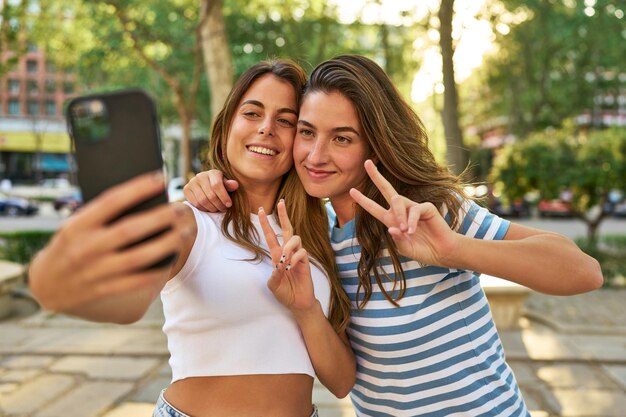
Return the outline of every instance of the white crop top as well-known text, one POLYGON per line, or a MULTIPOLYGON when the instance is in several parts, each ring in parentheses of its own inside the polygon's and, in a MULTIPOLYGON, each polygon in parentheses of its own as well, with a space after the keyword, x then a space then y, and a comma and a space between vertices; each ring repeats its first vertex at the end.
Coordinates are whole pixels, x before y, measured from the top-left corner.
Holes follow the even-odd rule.
MULTIPOLYGON (((168 281, 161 293, 165 319, 163 330, 167 336, 173 382, 184 378, 202 376, 268 374, 302 374, 315 375, 301 332, 290 311, 277 301, 266 285, 272 271, 271 260, 265 256, 261 262, 242 260, 253 258, 253 253, 227 239, 221 231, 223 213, 204 213, 192 207, 198 227, 197 237, 187 260, 178 274, 168 281)), ((326 274, 310 262, 316 298, 320 301, 326 317, 329 309, 330 287, 326 274)), ((267 248, 257 215, 251 215, 252 221, 259 234, 261 247, 267 248)), ((271 225, 282 244, 280 227, 272 216, 268 216, 271 225)))

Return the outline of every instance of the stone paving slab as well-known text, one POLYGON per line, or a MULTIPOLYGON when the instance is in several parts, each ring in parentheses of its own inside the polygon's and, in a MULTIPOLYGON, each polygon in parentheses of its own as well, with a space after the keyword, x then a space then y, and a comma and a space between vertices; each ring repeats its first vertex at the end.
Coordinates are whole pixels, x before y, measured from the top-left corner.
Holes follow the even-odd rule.
POLYGON ((0 410, 9 414, 28 415, 34 413, 55 399, 61 396, 75 385, 76 381, 71 376, 57 375, 43 375, 22 385, 17 389, 5 395, 0 396, 0 410))
POLYGON ((544 323, 562 334, 617 334, 626 335, 626 324, 624 320, 626 293, 626 288, 612 288, 610 289, 600 289, 592 292, 579 295, 563 297, 545 295, 533 292, 525 301, 524 306, 525 315, 538 322, 544 323))
MULTIPOLYGON (((41 313, 20 321, 0 321, 0 417, 150 417, 158 394, 171 381, 166 340, 161 330, 162 316, 159 303, 155 303, 146 317, 136 324, 125 326, 90 323, 64 316, 41 313)), ((604 331, 584 332, 586 324, 575 329, 570 321, 568 331, 561 332, 547 321, 521 320, 519 330, 500 332, 508 361, 514 372, 533 417, 623 417, 626 406, 626 334, 622 334, 618 323, 603 320, 604 313, 587 312, 599 301, 594 297, 592 303, 575 302, 569 316, 560 310, 566 308, 565 297, 557 297, 558 301, 546 304, 540 312, 548 316, 555 311, 554 317, 565 322, 583 314, 590 314, 601 320, 599 326, 605 329, 613 328, 616 332, 604 331)), ((349 399, 338 400, 316 381, 313 395, 323 417, 353 417, 354 413, 349 399)), ((602 302, 611 307, 613 316, 623 318, 623 306, 617 296, 625 293, 604 293, 602 302)))
POLYGON ((104 357, 84 356, 67 356, 54 363, 50 370, 56 373, 79 373, 85 375, 91 379, 135 380, 143 378, 153 369, 158 365, 159 361, 153 358, 104 357))
POLYGON ((109 408, 113 404, 127 394, 133 389, 133 384, 129 382, 119 382, 99 381, 97 382, 87 382, 82 384, 68 394, 60 398, 56 401, 37 412, 33 417, 74 417, 97 416, 109 408))

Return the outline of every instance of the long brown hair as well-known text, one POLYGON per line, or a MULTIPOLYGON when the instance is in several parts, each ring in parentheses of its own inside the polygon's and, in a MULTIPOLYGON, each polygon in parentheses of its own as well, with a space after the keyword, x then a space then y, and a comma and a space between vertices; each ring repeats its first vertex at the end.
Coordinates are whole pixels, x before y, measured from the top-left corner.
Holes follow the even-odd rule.
MULTIPOLYGON (((452 228, 456 229, 458 225, 458 213, 461 208, 461 199, 465 196, 460 178, 452 174, 447 168, 438 164, 428 146, 428 138, 421 120, 408 104, 379 65, 365 57, 357 55, 341 55, 318 65, 311 74, 305 93, 320 91, 325 93, 338 92, 350 100, 355 107, 370 150, 380 172, 399 193, 417 202, 430 202, 441 209, 448 208, 452 228)), ((370 275, 373 275, 384 296, 395 305, 405 295, 406 281, 398 251, 385 225, 357 205, 355 225, 357 238, 361 248, 361 256, 358 267, 359 285, 358 292, 364 290, 363 298, 357 297, 359 307, 363 307, 371 297, 372 289, 370 275), (380 265, 381 251, 386 248, 389 252, 394 270, 393 279, 380 265), (394 298, 384 289, 381 274, 399 288, 394 298)), ((384 207, 388 205, 381 193, 368 177, 362 193, 384 207)))
MULTIPOLYGON (((321 200, 307 195, 293 166, 283 177, 274 204, 273 216, 277 219, 276 205, 280 199, 284 199, 294 232, 301 237, 303 246, 309 253, 316 264, 324 269, 329 278, 331 289, 331 298, 329 320, 338 333, 346 328, 349 318, 349 303, 337 277, 335 258, 328 237, 328 222, 326 212, 321 200)), ((293 61, 281 59, 258 62, 241 75, 228 96, 223 108, 217 116, 214 122, 209 145, 208 160, 209 168, 222 171, 226 178, 237 179, 226 156, 226 145, 234 116, 244 95, 255 81, 264 75, 269 74, 290 84, 296 93, 297 109, 300 107, 303 89, 306 82, 306 75, 303 69, 293 61)), ((230 240, 256 254, 250 261, 259 261, 269 254, 258 246, 259 237, 250 218, 250 207, 243 187, 240 183, 240 189, 231 195, 233 202, 232 208, 226 212, 222 226, 222 232, 230 240), (232 233, 228 227, 232 223, 232 233)))

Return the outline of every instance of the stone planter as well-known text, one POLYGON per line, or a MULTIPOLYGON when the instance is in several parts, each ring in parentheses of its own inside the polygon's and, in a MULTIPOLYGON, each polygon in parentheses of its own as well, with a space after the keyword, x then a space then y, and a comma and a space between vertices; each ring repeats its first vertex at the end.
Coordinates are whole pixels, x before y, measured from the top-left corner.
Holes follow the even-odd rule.
POLYGON ((495 324, 498 330, 506 330, 519 328, 519 320, 522 314, 523 306, 525 300, 532 290, 524 286, 499 278, 483 274, 480 277, 482 287, 487 297, 495 324))
POLYGON ((12 310, 12 299, 11 295, 12 291, 21 286, 23 282, 23 278, 25 270, 25 267, 21 264, 0 260, 0 320, 8 316, 12 310))

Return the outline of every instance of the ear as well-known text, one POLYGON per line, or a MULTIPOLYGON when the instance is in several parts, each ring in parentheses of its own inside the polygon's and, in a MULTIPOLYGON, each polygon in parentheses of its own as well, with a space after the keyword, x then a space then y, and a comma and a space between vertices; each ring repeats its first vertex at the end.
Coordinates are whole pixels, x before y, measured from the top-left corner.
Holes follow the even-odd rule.
POLYGON ((368 159, 369 159, 377 166, 380 161, 377 155, 373 152, 369 155, 368 159))

